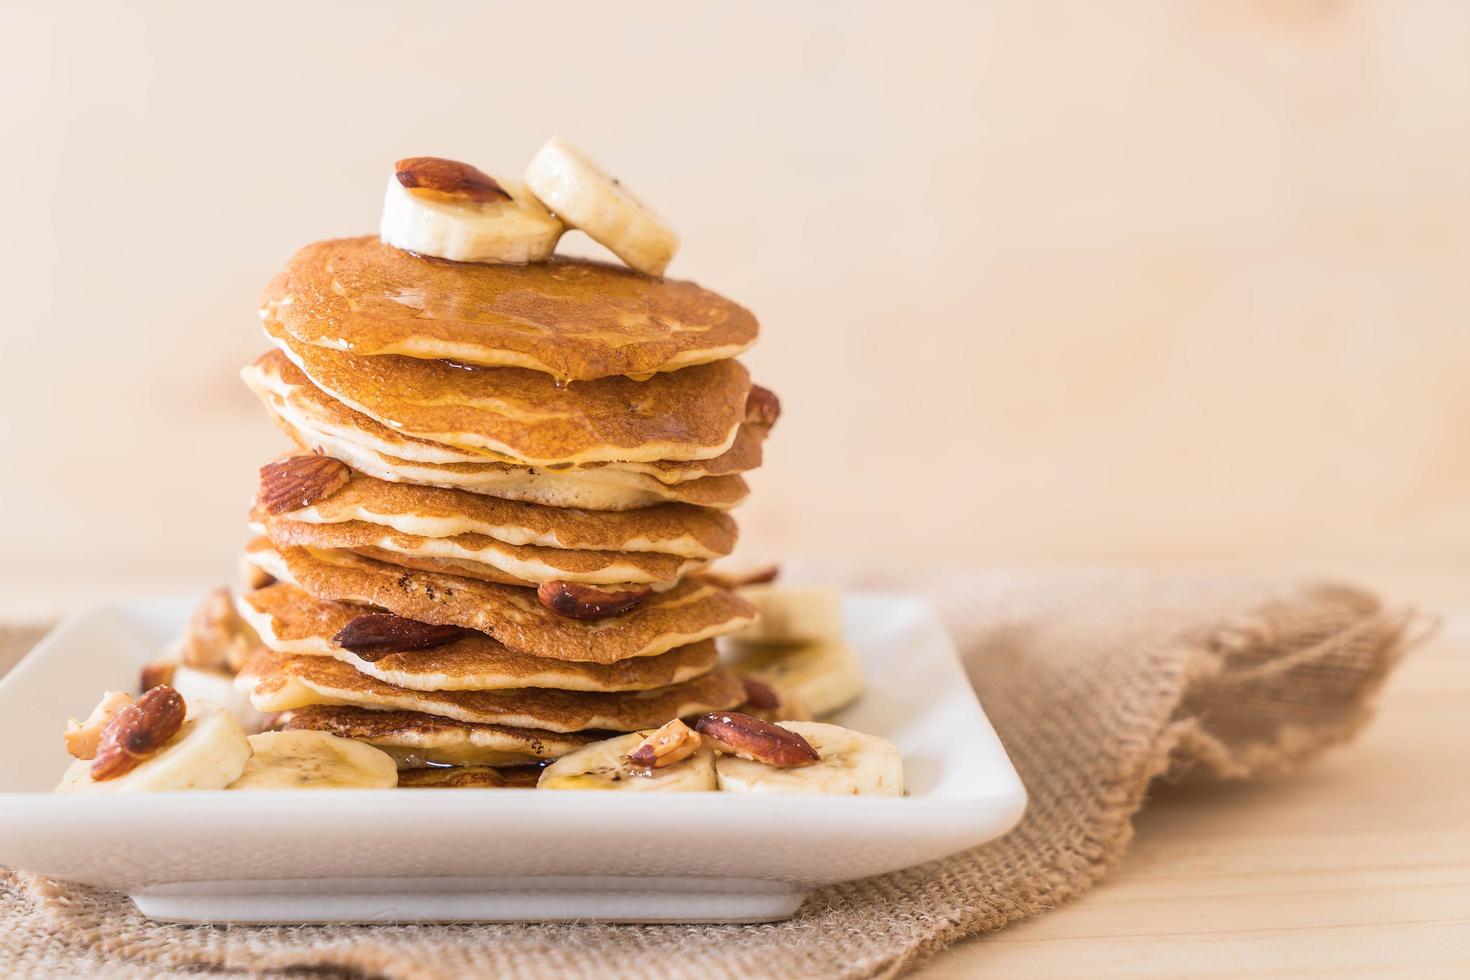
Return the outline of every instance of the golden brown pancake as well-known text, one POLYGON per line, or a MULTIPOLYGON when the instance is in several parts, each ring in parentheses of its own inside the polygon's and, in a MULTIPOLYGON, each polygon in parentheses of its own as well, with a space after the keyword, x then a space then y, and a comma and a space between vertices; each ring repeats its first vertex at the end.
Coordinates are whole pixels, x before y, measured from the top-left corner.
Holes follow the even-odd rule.
POLYGON ((300 546, 350 550, 408 567, 440 569, 493 582, 532 587, 548 581, 565 581, 606 586, 631 585, 671 585, 686 573, 704 565, 702 561, 649 552, 590 551, 507 544, 484 534, 468 533, 438 538, 404 533, 366 521, 310 523, 258 511, 252 517, 264 525, 268 537, 279 546, 300 546))
POLYGON ((558 384, 545 374, 520 368, 480 368, 394 355, 367 357, 293 341, 275 322, 265 321, 266 333, 316 386, 344 404, 404 434, 463 448, 492 450, 526 465, 543 466, 609 461, 697 460, 718 457, 731 448, 746 415, 746 402, 751 386, 748 372, 738 361, 726 360, 658 374, 643 383, 622 377, 558 384))
MULTIPOLYGON (((507 456, 484 449, 456 447, 399 433, 338 401, 315 386, 281 351, 274 348, 241 372, 242 379, 271 411, 291 427, 309 429, 325 439, 348 442, 358 448, 423 462, 436 463, 519 463, 507 456)), ((729 475, 757 468, 762 460, 762 446, 771 425, 748 421, 741 425, 731 448, 719 456, 702 460, 677 460, 598 462, 582 464, 581 469, 601 468, 647 474, 665 483, 677 483, 712 476, 729 475)))
POLYGON ((476 766, 443 766, 403 770, 399 772, 398 788, 517 788, 534 789, 543 767, 532 765, 507 766, 498 768, 480 765, 476 766))
POLYGON ((646 690, 680 683, 711 671, 718 659, 713 640, 706 640, 651 657, 639 657, 608 664, 579 663, 514 653, 487 635, 473 630, 460 640, 432 649, 382 655, 371 661, 337 645, 332 638, 358 616, 371 611, 368 607, 316 600, 291 584, 277 583, 239 596, 236 604, 243 619, 255 629, 266 646, 278 653, 335 657, 366 675, 401 688, 420 690, 491 690, 531 687, 586 691, 646 690))
POLYGON ((744 308, 690 282, 647 277, 615 265, 565 257, 522 266, 462 263, 418 256, 365 237, 313 243, 300 250, 261 295, 262 313, 276 319, 301 343, 345 348, 362 355, 389 354, 456 360, 471 364, 528 368, 566 380, 585 380, 618 375, 640 376, 734 357, 756 341, 757 320, 744 308))
POLYGON ((671 501, 725 510, 738 506, 748 495, 748 486, 740 475, 709 477, 671 485, 644 474, 609 469, 573 468, 558 470, 499 463, 434 464, 400 458, 369 450, 305 428, 297 428, 281 415, 272 413, 272 417, 299 447, 339 459, 357 471, 387 481, 453 489, 553 507, 574 507, 607 512, 633 510, 671 501))
POLYGON ((737 630, 754 619, 754 608, 733 591, 689 578, 669 590, 654 593, 634 610, 618 617, 589 622, 567 619, 540 604, 532 590, 432 572, 405 569, 346 552, 292 547, 277 549, 266 539, 256 539, 247 546, 246 559, 278 580, 294 584, 317 599, 378 606, 403 617, 437 625, 457 625, 487 633, 512 650, 553 659, 608 664, 635 657, 651 656, 737 630))
POLYGON ((718 511, 681 504, 667 504, 616 513, 550 507, 465 492, 384 481, 354 471, 346 486, 313 505, 282 514, 283 518, 314 524, 365 522, 405 533, 435 538, 477 533, 511 545, 593 551, 648 552, 704 560, 726 556, 736 544, 737 528, 731 517, 718 511))
POLYGON ((371 744, 393 757, 402 770, 430 765, 465 766, 481 765, 498 766, 519 765, 557 758, 592 742, 608 737, 608 732, 562 733, 508 726, 467 723, 418 712, 370 710, 356 707, 319 705, 301 708, 281 715, 278 727, 283 730, 317 730, 371 744))
POLYGON ((237 675, 237 683, 248 690, 255 709, 267 713, 287 711, 315 705, 342 705, 380 710, 415 711, 461 721, 564 732, 598 729, 629 731, 659 727, 673 718, 732 708, 745 701, 745 687, 735 675, 718 670, 676 685, 638 692, 588 692, 533 688, 492 691, 418 691, 399 688, 362 674, 346 663, 319 656, 290 656, 263 649, 252 657, 237 675))

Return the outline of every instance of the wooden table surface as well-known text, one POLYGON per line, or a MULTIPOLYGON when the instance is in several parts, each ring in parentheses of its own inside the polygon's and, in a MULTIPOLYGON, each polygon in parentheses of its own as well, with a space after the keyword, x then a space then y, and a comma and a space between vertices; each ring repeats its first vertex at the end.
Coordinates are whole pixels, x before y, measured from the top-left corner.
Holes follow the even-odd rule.
POLYGON ((1417 597, 1425 608, 1447 610, 1440 633, 1406 659, 1383 693, 1378 718, 1356 743, 1335 751, 1297 777, 1200 788, 1156 787, 1136 822, 1136 838, 1115 873, 1076 902, 1002 932, 957 944, 915 975, 925 980, 986 976, 1022 978, 1317 976, 1326 977, 1470 977, 1470 595, 1457 577, 1408 581, 1385 575, 1386 592, 1417 597))

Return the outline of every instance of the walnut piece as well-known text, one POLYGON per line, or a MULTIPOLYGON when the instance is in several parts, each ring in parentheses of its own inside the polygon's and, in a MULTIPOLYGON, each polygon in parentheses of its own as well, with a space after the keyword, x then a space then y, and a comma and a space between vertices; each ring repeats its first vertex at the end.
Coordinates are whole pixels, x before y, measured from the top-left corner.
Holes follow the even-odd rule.
MULTIPOLYGON (((185 665, 201 669, 234 673, 262 644, 258 635, 238 613, 229 589, 221 586, 210 593, 194 612, 181 644, 181 660, 185 665)), ((168 683, 170 679, 164 678, 154 683, 168 683)), ((144 690, 155 685, 145 683, 144 690)))
POLYGON ((702 737, 679 719, 674 719, 658 729, 649 733, 626 757, 627 766, 632 770, 649 770, 667 767, 692 755, 701 747, 702 737))
POLYGON ((64 736, 65 745, 69 754, 78 759, 89 760, 95 758, 102 732, 115 716, 132 702, 132 697, 125 692, 107 691, 84 722, 78 722, 74 719, 69 720, 64 736))

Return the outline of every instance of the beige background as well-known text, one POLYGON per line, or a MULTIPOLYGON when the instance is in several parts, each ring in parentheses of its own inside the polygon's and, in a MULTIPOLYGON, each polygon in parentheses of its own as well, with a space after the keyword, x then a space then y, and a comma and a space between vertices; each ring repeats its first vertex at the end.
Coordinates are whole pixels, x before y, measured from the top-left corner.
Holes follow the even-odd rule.
POLYGON ((1011 3, 976 4, 255 4, 234 13, 211 5, 7 4, 0 10, 0 184, 7 198, 0 266, 5 303, 0 378, 2 608, 54 609, 94 595, 199 585, 230 570, 256 466, 283 444, 233 375, 260 348, 255 293, 300 243, 374 228, 385 167, 402 154, 441 153, 514 173, 551 132, 584 145, 658 206, 687 240, 672 270, 740 299, 762 316, 765 340, 748 360, 788 407, 744 520, 752 552, 1013 560, 1454 564, 1470 559, 1470 180, 1470 5, 1454 2, 1011 3))

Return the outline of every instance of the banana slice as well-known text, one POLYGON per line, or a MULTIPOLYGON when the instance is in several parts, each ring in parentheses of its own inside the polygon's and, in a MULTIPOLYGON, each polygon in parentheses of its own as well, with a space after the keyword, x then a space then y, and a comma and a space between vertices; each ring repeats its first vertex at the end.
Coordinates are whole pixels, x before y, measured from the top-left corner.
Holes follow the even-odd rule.
POLYGON ((841 639, 843 635, 839 592, 831 587, 801 586, 753 585, 739 589, 739 594, 757 607, 758 616, 755 622, 733 635, 740 643, 769 643, 786 644, 841 639))
POLYGON ((626 756, 651 733, 646 731, 626 735, 588 745, 561 758, 544 769, 537 783, 537 789, 574 789, 660 791, 714 791, 716 787, 713 751, 703 746, 692 755, 666 767, 654 769, 631 769, 626 766, 626 756))
POLYGON ((802 704, 813 717, 825 717, 845 707, 861 695, 865 685, 864 672, 854 652, 840 639, 781 646, 733 644, 727 664, 738 673, 751 676, 773 688, 784 697, 789 697, 802 704))
POLYGON ((567 225, 581 230, 616 254, 633 269, 651 276, 661 276, 679 247, 678 235, 668 225, 616 179, 606 174, 584 154, 557 137, 552 137, 534 156, 523 176, 531 191, 567 225))
POLYGON ((269 716, 256 710, 251 704, 247 695, 236 688, 233 675, 219 671, 199 669, 180 664, 173 669, 170 683, 180 694, 188 705, 200 701, 209 701, 218 703, 232 715, 247 734, 259 732, 269 726, 269 716))
POLYGON ((262 733, 250 736, 249 741, 254 753, 240 776, 225 788, 233 790, 264 790, 354 788, 390 788, 397 785, 397 767, 391 757, 370 745, 319 731, 294 730, 262 733))
POLYGON ((399 161, 387 184, 379 236, 384 243, 410 252, 465 262, 522 264, 550 258, 564 229, 563 224, 543 207, 521 182, 497 180, 465 164, 434 158, 412 158, 399 161))
POLYGON ((780 726, 802 736, 822 756, 816 764, 794 768, 780 768, 730 755, 720 755, 714 760, 719 790, 729 792, 811 793, 846 795, 901 796, 903 792, 903 769, 901 755, 892 743, 882 738, 819 722, 782 722, 780 726))
POLYGON ((155 754, 125 774, 109 780, 95 781, 91 778, 92 761, 79 759, 72 763, 55 791, 61 793, 111 793, 120 792, 222 789, 241 776, 251 755, 252 748, 240 726, 225 707, 209 702, 189 703, 189 713, 178 733, 155 754))

